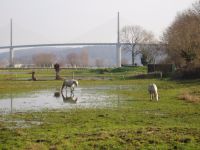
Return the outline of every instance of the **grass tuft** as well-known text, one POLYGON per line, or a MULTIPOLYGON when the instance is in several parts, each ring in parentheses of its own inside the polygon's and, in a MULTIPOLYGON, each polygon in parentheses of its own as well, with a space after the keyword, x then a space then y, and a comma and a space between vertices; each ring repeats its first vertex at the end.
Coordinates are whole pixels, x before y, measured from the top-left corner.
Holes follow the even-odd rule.
POLYGON ((181 101, 182 100, 189 102, 196 103, 200 103, 200 96, 195 94, 196 93, 190 93, 192 92, 185 91, 185 92, 180 94, 178 97, 181 101))

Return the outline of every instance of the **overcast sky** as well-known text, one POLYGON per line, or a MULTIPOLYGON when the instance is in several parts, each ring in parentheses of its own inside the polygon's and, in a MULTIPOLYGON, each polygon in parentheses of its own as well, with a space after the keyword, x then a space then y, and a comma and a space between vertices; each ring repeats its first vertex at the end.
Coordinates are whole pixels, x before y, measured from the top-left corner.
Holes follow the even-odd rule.
POLYGON ((25 44, 48 43, 84 42, 115 42, 117 38, 116 35, 117 12, 120 12, 121 27, 126 24, 131 25, 139 25, 148 30, 152 31, 158 38, 162 33, 170 24, 174 19, 178 12, 182 11, 190 7, 196 0, 0 0, 0 46, 7 45, 9 44, 9 28, 10 18, 13 18, 13 44, 25 44))

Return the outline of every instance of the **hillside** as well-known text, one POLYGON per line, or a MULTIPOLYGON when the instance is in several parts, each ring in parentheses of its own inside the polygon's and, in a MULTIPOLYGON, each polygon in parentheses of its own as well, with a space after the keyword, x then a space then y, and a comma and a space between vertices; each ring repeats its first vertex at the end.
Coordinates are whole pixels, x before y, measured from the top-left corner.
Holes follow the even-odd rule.
MULTIPOLYGON (((62 59, 66 59, 66 57, 68 54, 73 52, 74 53, 80 54, 82 50, 87 50, 89 58, 90 65, 94 63, 95 59, 103 59, 105 62, 111 64, 109 65, 114 65, 116 60, 116 51, 115 46, 88 46, 84 47, 50 47, 42 48, 44 47, 36 48, 32 48, 17 50, 14 51, 14 57, 16 62, 17 60, 17 63, 33 63, 32 61, 32 57, 35 55, 42 53, 50 53, 56 55, 56 57, 58 60, 62 59)), ((9 52, 4 52, 0 53, 0 60, 8 60, 9 58, 9 52)))
MULTIPOLYGON (((32 48, 22 49, 18 49, 14 51, 14 60, 15 64, 34 64, 32 60, 32 57, 39 54, 49 53, 55 55, 56 57, 56 62, 66 62, 66 56, 71 53, 75 53, 80 54, 83 50, 87 50, 88 53, 89 63, 90 66, 95 66, 95 60, 97 60, 98 59, 103 61, 104 62, 104 66, 115 66, 116 64, 116 50, 115 46, 84 46, 82 47, 44 47, 32 48)), ((9 64, 9 51, 5 52, 1 52, 0 55, 0 63, 2 67, 2 64, 7 65, 9 64)), ((122 63, 124 63, 123 59, 124 61, 125 59, 125 63, 131 64, 131 58, 130 53, 124 52, 122 50, 122 63)), ((136 63, 140 65, 141 64, 140 60, 140 56, 138 55, 136 58, 136 63)))

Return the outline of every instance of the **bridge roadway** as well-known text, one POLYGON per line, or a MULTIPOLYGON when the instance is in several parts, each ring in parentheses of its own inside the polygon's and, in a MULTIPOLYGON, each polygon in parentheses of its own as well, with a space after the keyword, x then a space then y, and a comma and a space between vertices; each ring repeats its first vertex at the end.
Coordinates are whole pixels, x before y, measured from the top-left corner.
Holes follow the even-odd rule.
MULTIPOLYGON (((21 48, 36 47, 49 47, 64 46, 88 46, 92 45, 90 46, 97 45, 105 45, 106 47, 106 45, 110 46, 108 45, 112 46, 116 46, 119 44, 117 43, 59 43, 55 44, 39 44, 25 45, 21 45, 5 46, 0 46, 0 49, 8 49, 13 48, 11 49, 17 48, 21 48)), ((122 45, 129 44, 127 43, 123 43, 122 45)))
MULTIPOLYGON (((5 46, 0 46, 0 49, 10 49, 21 48, 36 47, 49 47, 64 46, 92 46, 97 45, 102 46, 100 45, 111 46, 117 46, 128 45, 132 45, 135 43, 58 43, 56 44, 39 44, 25 45, 21 45, 5 46)), ((155 43, 149 44, 143 44, 145 43, 141 44, 142 43, 136 45, 159 45, 157 44, 153 44, 155 43)), ((158 44, 161 45, 166 45, 164 44, 158 44)))

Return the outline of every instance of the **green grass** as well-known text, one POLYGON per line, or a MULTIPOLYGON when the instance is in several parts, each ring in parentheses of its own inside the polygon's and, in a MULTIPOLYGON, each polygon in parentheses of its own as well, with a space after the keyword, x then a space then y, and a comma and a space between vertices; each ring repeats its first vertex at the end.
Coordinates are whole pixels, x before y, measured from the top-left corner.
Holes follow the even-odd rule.
MULTIPOLYGON (((130 76, 142 73, 146 73, 146 67, 124 67, 120 68, 116 68, 112 69, 108 68, 102 69, 86 69, 82 70, 76 69, 64 69, 64 68, 60 70, 60 76, 64 78, 72 78, 73 76, 76 78, 84 79, 89 77, 91 79, 96 77, 98 78, 100 77, 105 78, 116 79, 124 77, 123 78, 123 79, 129 76, 130 76)), ((30 69, 3 69, 5 70, 0 70, 0 80, 30 80, 31 78, 31 72, 34 70, 30 69)), ((36 78, 39 80, 54 80, 55 78, 55 73, 54 69, 34 69, 36 78)))
MULTIPOLYGON (((0 149, 121 149, 189 149, 200 149, 200 103, 192 103, 185 100, 180 100, 179 96, 186 91, 191 91, 197 95, 200 93, 200 80, 180 81, 173 81, 166 79, 159 80, 155 79, 139 79, 129 80, 117 78, 112 80, 89 80, 80 80, 80 86, 103 85, 114 86, 117 88, 108 90, 106 94, 114 94, 120 98, 116 107, 97 109, 78 109, 57 111, 26 113, 20 113, 4 115, 0 115, 0 149), (147 92, 147 85, 150 83, 157 83, 160 98, 159 102, 153 101, 149 101, 149 96, 147 92), (128 85, 127 89, 119 88, 128 85), (24 121, 21 125, 17 121, 24 121)), ((13 81, 0 81, 0 93, 8 93, 10 89, 18 94, 36 89, 40 89, 54 87, 59 87, 62 81, 55 81, 13 81)), ((87 71, 81 74, 98 74, 87 71)), ((119 72, 122 74, 125 72, 119 72)))

